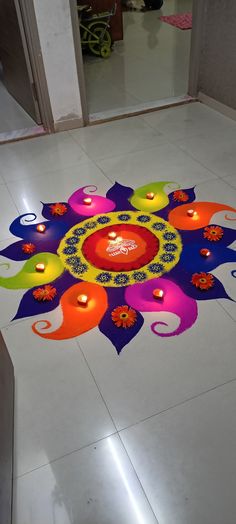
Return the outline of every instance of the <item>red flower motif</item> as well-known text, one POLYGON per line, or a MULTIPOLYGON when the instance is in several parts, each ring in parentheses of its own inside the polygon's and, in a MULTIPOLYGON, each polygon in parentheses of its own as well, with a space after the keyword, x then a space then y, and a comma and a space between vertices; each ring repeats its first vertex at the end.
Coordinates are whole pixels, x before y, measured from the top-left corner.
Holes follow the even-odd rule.
POLYGON ((22 251, 27 254, 31 254, 35 252, 36 250, 36 246, 32 243, 26 243, 22 245, 22 251))
POLYGON ((130 308, 126 305, 122 306, 119 306, 115 308, 112 312, 111 317, 112 315, 112 320, 117 327, 121 327, 128 328, 134 325, 136 321, 137 317, 137 315, 135 311, 131 308, 130 308))
POLYGON ((204 228, 204 238, 206 238, 211 241, 219 241, 222 237, 224 233, 223 229, 219 226, 208 226, 204 228))
POLYGON ((36 300, 41 301, 49 301, 53 300, 57 293, 56 288, 50 285, 45 285, 44 287, 40 288, 40 287, 33 291, 33 295, 36 300))
POLYGON ((202 272, 200 273, 196 273, 192 275, 191 283, 197 288, 201 289, 202 290, 207 290, 213 287, 214 285, 214 279, 213 275, 209 273, 202 272))
POLYGON ((67 212, 67 208, 65 204, 60 203, 57 203, 50 205, 50 211, 52 215, 62 216, 63 215, 67 212))
POLYGON ((187 202, 189 199, 189 197, 187 193, 181 190, 178 190, 174 192, 173 196, 175 201, 182 202, 187 202))

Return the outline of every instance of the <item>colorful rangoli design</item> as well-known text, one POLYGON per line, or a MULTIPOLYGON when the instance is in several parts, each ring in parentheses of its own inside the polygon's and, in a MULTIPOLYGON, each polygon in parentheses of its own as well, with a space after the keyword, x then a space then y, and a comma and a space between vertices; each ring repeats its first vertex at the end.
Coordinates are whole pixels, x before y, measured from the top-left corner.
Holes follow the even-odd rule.
MULTIPOLYGON (((153 182, 135 190, 115 183, 105 197, 96 195, 96 186, 82 187, 72 194, 68 201, 43 204, 42 215, 45 220, 41 223, 36 223, 36 214, 26 214, 15 219, 10 227, 10 232, 21 239, 0 252, 3 256, 13 260, 26 261, 20 271, 13 277, 0 277, 0 286, 10 289, 27 289, 13 320, 36 315, 42 317, 31 326, 35 334, 47 339, 65 339, 77 336, 97 326, 116 348, 118 355, 140 330, 144 322, 143 313, 152 313, 149 317, 153 334, 165 337, 179 335, 192 326, 198 317, 197 301, 224 298, 231 300, 220 281, 210 272, 225 262, 236 262, 236 252, 229 247, 236 238, 235 230, 212 223, 213 214, 224 211, 226 220, 234 220, 236 209, 229 206, 217 203, 195 201, 195 188, 185 189, 173 188, 174 182, 153 182), (54 330, 49 320, 43 319, 44 315, 58 306, 61 310, 63 318, 60 327, 54 330), (168 330, 168 323, 163 320, 163 312, 175 314, 179 319, 179 326, 173 331, 168 330)), ((231 271, 232 278, 236 276, 236 271, 231 271)), ((9 262, 1 265, 9 268, 9 262)))

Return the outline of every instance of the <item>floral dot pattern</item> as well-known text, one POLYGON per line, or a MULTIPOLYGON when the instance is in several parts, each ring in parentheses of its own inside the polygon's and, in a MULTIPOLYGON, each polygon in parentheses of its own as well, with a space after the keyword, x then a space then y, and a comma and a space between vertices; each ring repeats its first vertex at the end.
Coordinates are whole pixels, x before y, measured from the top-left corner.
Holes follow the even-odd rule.
POLYGON ((168 241, 174 240, 176 238, 176 234, 171 232, 167 232, 163 234, 163 238, 168 241))
POLYGON ((148 268, 150 272, 155 274, 160 273, 164 270, 164 268, 163 264, 157 264, 153 263, 148 266, 148 268))
POLYGON ((90 223, 89 221, 86 225, 87 230, 88 229, 92 229, 96 228, 97 224, 96 222, 92 221, 90 223))
POLYGON ((138 271, 133 273, 133 277, 136 282, 140 282, 145 281, 147 277, 147 273, 146 272, 138 271))
POLYGON ((124 222, 130 220, 131 216, 128 214, 122 214, 118 215, 118 218, 119 220, 124 222))
POLYGON ((145 215, 141 215, 137 217, 137 221, 141 222, 142 223, 146 223, 150 221, 151 220, 149 216, 145 215))
POLYGON ((169 253, 166 253, 161 256, 162 261, 166 263, 174 261, 175 257, 173 254, 169 253))
POLYGON ((64 248, 63 253, 66 255, 71 255, 75 253, 76 253, 76 247, 72 246, 67 246, 69 247, 64 248))
POLYGON ((66 240, 66 242, 69 246, 70 245, 78 244, 79 241, 77 237, 75 236, 73 236, 69 238, 66 240))
POLYGON ((129 279, 128 275, 127 275, 123 273, 121 273, 117 274, 114 278, 114 280, 115 284, 120 285, 118 286, 124 285, 124 286, 128 284, 129 280, 129 279))
POLYGON ((157 222, 153 224, 152 227, 154 230, 159 231, 163 231, 165 228, 166 227, 165 224, 164 224, 160 222, 157 222))
POLYGON ((166 251, 172 253, 170 252, 174 252, 178 249, 176 244, 170 243, 166 243, 168 244, 164 244, 164 248, 166 251))
POLYGON ((77 236, 81 236, 85 234, 86 233, 86 229, 84 228, 77 228, 75 229, 74 229, 73 233, 77 236))
POLYGON ((103 283, 107 283, 111 281, 112 279, 112 277, 110 273, 108 272, 104 272, 97 275, 96 280, 97 282, 102 284, 103 283))
POLYGON ((105 216, 100 216, 97 220, 98 224, 106 224, 110 222, 110 218, 104 215, 105 216))

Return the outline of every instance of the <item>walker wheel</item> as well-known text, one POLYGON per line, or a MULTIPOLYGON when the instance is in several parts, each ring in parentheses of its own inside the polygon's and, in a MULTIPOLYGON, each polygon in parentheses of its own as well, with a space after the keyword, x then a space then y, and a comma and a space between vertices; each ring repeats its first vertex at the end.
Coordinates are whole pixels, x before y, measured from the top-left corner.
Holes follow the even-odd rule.
POLYGON ((110 46, 109 46, 105 44, 104 43, 101 47, 100 52, 101 57, 104 58, 109 58, 111 54, 111 50, 110 46))

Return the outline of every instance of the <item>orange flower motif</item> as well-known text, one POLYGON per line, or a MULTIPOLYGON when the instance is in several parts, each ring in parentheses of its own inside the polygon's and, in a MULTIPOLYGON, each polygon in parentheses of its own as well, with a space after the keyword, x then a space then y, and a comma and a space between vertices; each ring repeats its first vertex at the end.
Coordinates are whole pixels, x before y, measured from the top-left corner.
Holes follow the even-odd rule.
POLYGON ((65 204, 59 203, 55 203, 50 206, 50 211, 52 215, 62 216, 63 215, 67 212, 67 208, 65 204))
POLYGON ((173 197, 174 195, 174 200, 176 201, 183 202, 187 202, 189 199, 189 197, 187 193, 181 190, 178 190, 174 192, 173 197))
POLYGON ((213 275, 209 273, 202 272, 200 273, 196 273, 192 275, 191 283, 197 288, 201 289, 202 290, 207 290, 213 287, 214 285, 214 279, 213 275))
POLYGON ((111 316, 114 323, 117 327, 121 327, 128 328, 134 325, 136 321, 137 317, 137 315, 135 311, 131 308, 130 308, 126 305, 122 306, 119 306, 115 308, 112 312, 111 316))
POLYGON ((26 243, 22 245, 22 251, 27 254, 31 254, 35 252, 36 248, 36 246, 32 243, 26 243))
POLYGON ((208 226, 204 228, 204 238, 206 238, 211 241, 217 241, 221 239, 224 233, 223 230, 220 226, 208 226))
POLYGON ((40 287, 33 291, 33 295, 36 300, 41 301, 51 301, 55 297, 57 293, 56 288, 50 285, 45 285, 44 287, 40 288, 40 287))

